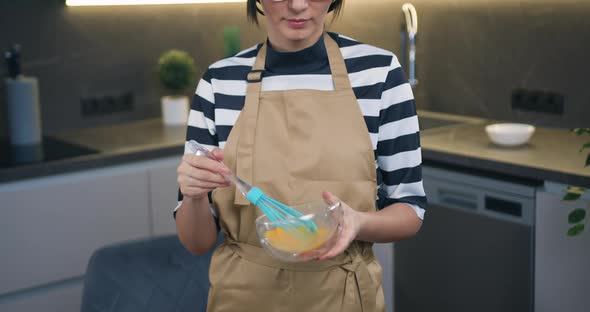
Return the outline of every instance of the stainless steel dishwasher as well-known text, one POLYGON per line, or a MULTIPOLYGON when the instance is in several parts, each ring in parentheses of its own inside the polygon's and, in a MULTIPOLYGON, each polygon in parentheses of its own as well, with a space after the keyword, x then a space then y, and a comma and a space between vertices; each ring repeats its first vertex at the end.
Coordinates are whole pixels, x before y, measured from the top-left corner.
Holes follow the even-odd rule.
POLYGON ((534 233, 534 202, 536 181, 518 181, 504 177, 492 177, 492 173, 478 174, 462 172, 457 168, 432 167, 425 164, 423 168, 423 179, 429 205, 422 228, 416 237, 395 244, 394 257, 394 312, 428 312, 435 311, 474 312, 529 312, 533 311, 534 233))

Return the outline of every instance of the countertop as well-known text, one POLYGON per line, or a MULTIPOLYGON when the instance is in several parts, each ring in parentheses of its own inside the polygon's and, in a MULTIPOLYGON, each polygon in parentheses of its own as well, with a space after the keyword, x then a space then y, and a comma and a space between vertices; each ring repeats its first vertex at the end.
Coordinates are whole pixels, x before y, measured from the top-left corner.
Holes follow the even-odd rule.
MULTIPOLYGON (((419 118, 435 117, 462 123, 427 129, 420 132, 423 159, 425 164, 432 162, 498 173, 516 177, 538 180, 545 180, 586 187, 590 187, 590 168, 584 168, 586 153, 579 152, 582 145, 589 140, 590 136, 578 136, 566 129, 538 128, 530 142, 523 146, 512 148, 499 147, 490 142, 484 130, 485 126, 493 121, 488 120, 422 111, 418 111, 419 118)), ((169 156, 182 156, 186 127, 167 127, 162 125, 161 120, 158 118, 105 127, 79 129, 54 135, 57 139, 85 146, 100 151, 95 154, 56 161, 32 164, 0 170, 0 183, 75 171, 84 170, 169 156)))
POLYGON ((102 127, 80 129, 54 134, 52 138, 90 148, 99 152, 94 154, 47 162, 34 163, 8 168, 0 168, 0 183, 15 181, 83 170, 87 170, 128 163, 177 155, 181 157, 183 153, 186 134, 186 126, 165 127, 162 123, 160 118, 140 121, 102 127))
POLYGON ((584 167, 587 153, 580 153, 579 151, 583 144, 590 141, 590 136, 579 136, 568 130, 562 129, 537 128, 531 140, 525 145, 514 147, 505 147, 497 146, 489 140, 485 131, 485 126, 494 122, 487 121, 480 124, 463 124, 427 130, 421 135, 422 154, 424 159, 469 168, 475 168, 528 179, 545 180, 586 187, 590 187, 590 167, 584 167))

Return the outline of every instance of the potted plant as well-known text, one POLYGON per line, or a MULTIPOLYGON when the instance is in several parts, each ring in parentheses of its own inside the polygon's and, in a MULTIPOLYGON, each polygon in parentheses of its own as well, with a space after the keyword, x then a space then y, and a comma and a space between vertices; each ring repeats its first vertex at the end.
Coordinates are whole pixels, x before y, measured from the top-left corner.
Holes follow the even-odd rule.
POLYGON ((162 54, 158 62, 158 76, 162 87, 166 90, 167 94, 161 98, 162 119, 165 125, 186 125, 190 108, 189 98, 186 94, 188 90, 195 86, 195 66, 193 58, 186 52, 178 50, 169 50, 162 54))
MULTIPOLYGON (((580 234, 584 231, 585 227, 587 211, 585 208, 580 207, 572 210, 568 216, 568 222, 571 227, 566 234, 569 236, 576 236, 580 234)), ((564 201, 575 201, 579 199, 586 191, 586 189, 579 187, 570 186, 566 188, 566 193, 563 198, 564 201)), ((590 128, 577 128, 572 131, 579 135, 590 134, 590 128)), ((590 148, 590 142, 587 142, 581 147, 580 152, 582 152, 586 149, 590 148)), ((590 154, 588 154, 586 158, 585 167, 590 166, 590 154)))

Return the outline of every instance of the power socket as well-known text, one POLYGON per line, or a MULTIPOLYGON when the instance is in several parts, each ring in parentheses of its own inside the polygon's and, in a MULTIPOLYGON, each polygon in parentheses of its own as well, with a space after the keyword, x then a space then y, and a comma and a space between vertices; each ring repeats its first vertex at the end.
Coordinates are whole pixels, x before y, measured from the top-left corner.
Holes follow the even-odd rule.
POLYGON ((80 98, 81 112, 82 117, 92 117, 110 115, 118 113, 134 111, 134 97, 132 92, 126 92, 121 94, 116 95, 94 96, 84 97, 80 98))
POLYGON ((564 101, 565 103, 564 95, 556 92, 537 90, 532 90, 521 88, 513 90, 511 100, 512 109, 518 110, 529 111, 559 115, 563 115, 564 111, 564 101))

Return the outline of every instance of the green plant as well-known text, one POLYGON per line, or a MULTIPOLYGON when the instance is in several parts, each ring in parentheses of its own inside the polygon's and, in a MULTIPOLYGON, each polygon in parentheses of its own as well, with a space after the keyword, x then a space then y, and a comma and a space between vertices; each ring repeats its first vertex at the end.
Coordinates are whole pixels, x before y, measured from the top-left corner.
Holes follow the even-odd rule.
MULTIPOLYGON (((584 231, 587 218, 586 219, 587 212, 585 208, 574 208, 568 215, 568 222, 571 226, 567 232, 567 236, 576 236, 580 234, 584 231)), ((567 201, 577 201, 583 195, 586 190, 583 188, 570 186, 566 188, 566 193, 562 200, 567 201)))
POLYGON ((186 52, 178 50, 169 50, 162 54, 158 62, 158 74, 160 82, 165 89, 173 95, 179 96, 195 85, 195 66, 193 58, 186 52))
POLYGON ((225 27, 224 30, 225 55, 227 57, 232 56, 240 52, 240 29, 237 27, 225 27))
MULTIPOLYGON (((571 226, 567 233, 568 236, 576 236, 580 234, 584 231, 587 220, 587 210, 584 208, 575 208, 569 213, 568 218, 568 222, 571 226)), ((586 190, 580 187, 569 186, 566 190, 566 193, 563 198, 564 201, 575 201, 582 197, 582 196, 586 190)), ((578 128, 571 130, 578 135, 590 134, 590 128, 578 128)), ((584 143, 579 152, 581 153, 586 149, 590 148, 590 142, 584 143)), ((585 167, 590 166, 590 153, 586 156, 585 167)))
MULTIPOLYGON (((590 128, 577 128, 573 130, 577 135, 590 134, 590 128)), ((581 147, 580 152, 583 152, 583 150, 590 148, 590 142, 587 142, 581 147)), ((590 152, 587 156, 585 164, 585 168, 586 167, 590 166, 590 152)))

